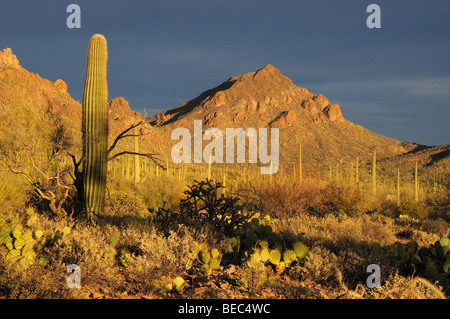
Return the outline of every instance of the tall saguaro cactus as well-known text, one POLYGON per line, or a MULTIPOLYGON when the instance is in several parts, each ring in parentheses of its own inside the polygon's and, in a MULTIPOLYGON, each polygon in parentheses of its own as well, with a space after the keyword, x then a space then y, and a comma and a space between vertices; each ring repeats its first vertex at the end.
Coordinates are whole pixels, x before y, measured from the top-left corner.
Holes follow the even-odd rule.
POLYGON ((82 108, 83 114, 82 126, 83 136, 83 149, 84 165, 83 169, 84 197, 84 206, 89 220, 94 214, 98 215, 104 208, 106 186, 107 164, 108 117, 107 57, 107 42, 104 36, 99 34, 94 34, 90 40, 87 53, 87 60, 86 75, 83 96, 83 104, 82 108))

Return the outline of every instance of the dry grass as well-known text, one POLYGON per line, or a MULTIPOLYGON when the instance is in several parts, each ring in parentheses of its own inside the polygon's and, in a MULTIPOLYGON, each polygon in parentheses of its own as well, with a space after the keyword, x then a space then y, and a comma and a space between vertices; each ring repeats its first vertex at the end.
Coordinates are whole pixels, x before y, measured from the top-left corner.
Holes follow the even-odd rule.
MULTIPOLYGON (((245 298, 440 298, 444 296, 439 287, 419 277, 400 274, 400 263, 386 248, 397 241, 416 240, 420 246, 427 246, 443 236, 450 236, 450 225, 443 219, 401 219, 380 209, 391 201, 383 191, 375 196, 367 193, 364 188, 357 190, 352 186, 329 183, 318 184, 312 180, 301 183, 283 184, 243 184, 240 188, 241 195, 259 199, 268 209, 271 216, 270 222, 274 235, 280 242, 289 243, 299 240, 309 247, 308 257, 279 274, 263 264, 250 268, 244 260, 222 259, 223 268, 212 273, 209 280, 205 280, 204 271, 195 256, 201 247, 209 249, 217 248, 225 255, 227 238, 209 226, 197 227, 176 224, 164 233, 151 222, 146 211, 153 195, 159 193, 159 186, 144 185, 129 192, 123 192, 124 182, 109 186, 111 200, 104 216, 93 226, 80 220, 70 222, 66 220, 57 221, 45 214, 39 214, 39 224, 44 229, 69 225, 73 230, 45 252, 48 263, 42 266, 35 266, 20 272, 6 265, 0 260, 0 296, 10 298, 245 298), (373 290, 366 287, 366 266, 374 263, 380 265, 382 272, 382 288, 373 290), (66 266, 76 264, 81 267, 82 288, 69 290, 66 285, 66 266), (165 287, 178 275, 186 281, 181 292, 168 291, 165 287), (382 251, 372 249, 372 243, 379 243, 382 251)), ((164 196, 169 199, 179 197, 184 185, 173 181, 173 187, 164 196)), ((9 209, 13 215, 22 218, 23 208, 9 209)))

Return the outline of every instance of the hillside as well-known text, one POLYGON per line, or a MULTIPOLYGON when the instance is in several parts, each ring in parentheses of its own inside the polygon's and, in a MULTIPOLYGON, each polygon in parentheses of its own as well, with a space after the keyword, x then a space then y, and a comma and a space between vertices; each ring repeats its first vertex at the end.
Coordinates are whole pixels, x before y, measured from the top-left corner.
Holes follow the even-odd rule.
MULTIPOLYGON (((71 152, 79 155, 81 151, 81 129, 82 109, 81 104, 73 99, 69 94, 67 84, 61 79, 52 82, 24 69, 15 55, 8 48, 0 51, 0 120, 2 124, 0 132, 0 141, 7 137, 10 143, 21 145, 30 152, 36 153, 38 145, 31 146, 33 139, 43 135, 49 134, 56 122, 62 122, 67 130, 67 135, 70 136, 71 152)), ((109 133, 110 145, 118 134, 135 122, 142 120, 141 114, 132 110, 124 98, 120 97, 112 99, 109 103, 109 133)), ((164 144, 164 139, 145 122, 140 128, 142 135, 140 139, 141 151, 160 151, 159 146, 164 144)), ((133 150, 133 139, 124 139, 118 144, 117 151, 126 149, 133 150)))

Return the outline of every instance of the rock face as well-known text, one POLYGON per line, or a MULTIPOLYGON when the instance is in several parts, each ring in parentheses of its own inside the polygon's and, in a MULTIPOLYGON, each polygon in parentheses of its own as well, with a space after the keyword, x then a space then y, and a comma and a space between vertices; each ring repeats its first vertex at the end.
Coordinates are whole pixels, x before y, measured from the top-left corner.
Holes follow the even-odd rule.
POLYGON ((338 122, 343 122, 344 118, 341 112, 339 104, 331 104, 327 98, 320 94, 302 102, 302 107, 306 110, 311 113, 313 121, 316 123, 321 122, 325 123, 337 121, 338 122))
POLYGON ((0 51, 0 65, 19 66, 19 61, 15 55, 13 54, 11 49, 9 48, 7 48, 0 51))
POLYGON ((292 125, 296 120, 296 113, 292 110, 288 110, 290 111, 283 112, 272 122, 270 124, 271 128, 272 127, 284 128, 292 125))

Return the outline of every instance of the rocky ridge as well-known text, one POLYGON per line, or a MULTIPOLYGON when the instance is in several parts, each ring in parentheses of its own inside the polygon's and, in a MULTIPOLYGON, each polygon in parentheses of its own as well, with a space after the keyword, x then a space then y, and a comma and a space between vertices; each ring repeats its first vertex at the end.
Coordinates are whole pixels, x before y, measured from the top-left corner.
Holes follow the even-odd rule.
MULTIPOLYGON (((67 83, 61 79, 52 82, 28 71, 20 65, 19 61, 10 48, 0 50, 0 118, 5 126, 12 125, 11 130, 27 130, 22 125, 27 122, 25 116, 37 116, 39 110, 45 110, 62 117, 69 129, 76 144, 81 144, 82 107, 80 103, 72 98, 69 93, 67 83)), ((121 132, 137 121, 143 121, 142 115, 138 112, 133 111, 126 100, 121 97, 112 99, 109 103, 109 135, 111 141, 121 132)), ((165 139, 160 136, 148 123, 144 122, 140 127, 142 137, 140 138, 142 150, 155 150, 161 145, 167 144, 165 139)), ((132 146, 132 139, 128 138, 121 142, 117 149, 129 148, 132 146)))
POLYGON ((170 138, 170 132, 176 127, 185 127, 193 131, 193 120, 202 120, 203 128, 216 127, 222 130, 229 127, 256 128, 280 128, 280 156, 282 161, 289 162, 295 162, 299 145, 306 151, 303 155, 309 161, 324 164, 324 162, 337 160, 341 162, 353 160, 357 156, 361 158, 370 158, 370 154, 375 150, 380 157, 403 154, 414 148, 414 144, 402 142, 373 133, 364 128, 345 119, 338 104, 332 102, 324 95, 311 92, 305 88, 299 87, 272 65, 269 64, 257 71, 231 77, 215 88, 205 91, 195 98, 152 116, 148 118, 149 123, 170 138))

